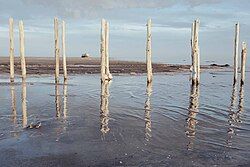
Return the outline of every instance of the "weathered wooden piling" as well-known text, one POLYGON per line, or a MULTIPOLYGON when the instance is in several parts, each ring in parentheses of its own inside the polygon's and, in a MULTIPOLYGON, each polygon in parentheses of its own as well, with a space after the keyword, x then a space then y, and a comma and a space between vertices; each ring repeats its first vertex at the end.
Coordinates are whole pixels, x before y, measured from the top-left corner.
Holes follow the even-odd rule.
POLYGON ((194 35, 194 28, 195 24, 193 21, 191 29, 191 64, 192 62, 191 67, 191 72, 193 72, 194 68, 194 63, 195 65, 193 55, 193 49, 194 35))
POLYGON ((22 79, 26 79, 26 68, 25 53, 25 47, 24 34, 24 30, 23 21, 19 21, 19 30, 20 46, 20 53, 21 65, 22 75, 22 79))
POLYGON ((195 20, 193 26, 193 34, 192 32, 193 37, 190 37, 193 39, 192 46, 192 67, 193 65, 192 70, 192 82, 196 84, 199 84, 200 82, 200 62, 199 45, 199 26, 200 22, 199 20, 195 20))
POLYGON ((10 43, 9 50, 10 66, 10 82, 14 82, 14 38, 13 23, 13 18, 10 18, 9 21, 9 33, 10 43))
POLYGON ((195 33, 196 43, 197 57, 197 84, 201 83, 200 82, 200 57, 199 42, 199 33, 200 21, 198 20, 196 20, 196 29, 195 27, 196 31, 195 33))
POLYGON ((59 81, 59 63, 60 59, 59 50, 59 39, 58 24, 58 18, 54 18, 54 30, 55 46, 55 83, 58 83, 59 81))
POLYGON ((112 76, 109 69, 109 24, 106 20, 102 19, 101 24, 101 46, 100 44, 101 50, 100 48, 101 56, 101 81, 104 82, 106 80, 110 81, 111 79, 112 81, 112 76))
POLYGON ((106 75, 105 68, 106 70, 105 63, 105 52, 106 54, 105 48, 106 44, 105 43, 105 24, 106 22, 103 18, 101 21, 101 46, 100 44, 101 50, 100 48, 101 56, 101 80, 103 83, 106 79, 107 78, 106 75))
POLYGON ((147 83, 153 82, 152 81, 153 76, 152 71, 152 49, 151 51, 152 47, 151 45, 152 41, 152 37, 151 30, 152 21, 150 18, 147 23, 147 36, 146 51, 146 56, 147 72, 147 83))
POLYGON ((65 25, 65 21, 62 21, 62 49, 63 63, 64 78, 64 80, 67 80, 68 76, 67 78, 67 70, 66 55, 66 48, 65 33, 66 26, 65 25))
POLYGON ((241 60, 241 85, 244 85, 245 80, 245 76, 246 64, 247 48, 247 46, 245 42, 243 42, 242 45, 241 60))
POLYGON ((111 80, 112 78, 112 76, 110 72, 109 65, 109 24, 106 20, 105 22, 105 72, 108 80, 111 80))
POLYGON ((240 31, 239 24, 238 22, 235 26, 235 32, 234 47, 234 75, 233 84, 236 84, 237 83, 238 73, 238 59, 239 43, 239 33, 240 31))

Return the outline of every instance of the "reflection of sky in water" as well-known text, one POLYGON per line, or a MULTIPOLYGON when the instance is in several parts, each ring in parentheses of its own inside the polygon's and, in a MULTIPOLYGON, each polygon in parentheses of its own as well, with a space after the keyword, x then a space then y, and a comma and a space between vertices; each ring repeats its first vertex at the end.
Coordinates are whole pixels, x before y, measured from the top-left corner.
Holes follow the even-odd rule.
POLYGON ((238 165, 247 163, 249 155, 250 121, 249 80, 246 73, 246 83, 243 90, 237 87, 235 94, 235 100, 232 108, 232 72, 203 73, 201 77, 201 84, 199 88, 199 96, 190 99, 190 94, 195 94, 195 88, 190 87, 189 74, 163 75, 155 75, 152 87, 152 94, 147 94, 146 76, 115 76, 111 84, 102 88, 110 94, 104 94, 104 101, 107 105, 103 109, 108 109, 108 115, 101 116, 101 87, 99 75, 71 76, 66 87, 62 84, 58 85, 58 91, 55 90, 54 77, 36 77, 28 78, 26 85, 27 115, 27 125, 34 124, 41 122, 41 127, 37 129, 22 129, 22 103, 21 99, 23 90, 20 80, 13 86, 8 85, 8 77, 1 78, 0 95, 0 154, 1 160, 0 164, 5 165, 23 159, 31 159, 35 162, 42 162, 41 157, 45 157, 48 162, 71 162, 76 164, 95 165, 128 165, 128 166, 141 164, 143 166, 151 164, 157 165, 164 164, 179 166, 183 164, 202 166, 200 165, 231 164, 238 165), (102 129, 103 125, 110 129, 103 135, 102 129), (239 103, 239 90, 244 93, 239 103), (16 118, 13 113, 13 106, 16 106, 16 118), (13 94, 15 95, 16 103, 12 104, 13 94), (17 153, 10 158, 11 151, 17 153), (190 102, 199 105, 191 107, 190 102), (57 105, 60 111, 55 111, 57 105))

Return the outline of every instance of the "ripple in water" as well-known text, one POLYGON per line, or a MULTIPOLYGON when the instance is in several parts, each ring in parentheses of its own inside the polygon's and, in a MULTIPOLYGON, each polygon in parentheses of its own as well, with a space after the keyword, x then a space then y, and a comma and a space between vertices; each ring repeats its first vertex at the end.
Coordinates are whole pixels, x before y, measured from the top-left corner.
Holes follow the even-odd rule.
POLYGON ((250 122, 249 79, 244 87, 230 85, 232 77, 228 72, 219 72, 211 74, 205 72, 201 74, 202 85, 190 85, 188 75, 177 74, 172 76, 166 75, 155 75, 153 84, 146 85, 146 76, 116 76, 112 82, 100 83, 99 75, 74 76, 69 80, 57 85, 53 84, 53 78, 48 77, 40 78, 35 77, 28 79, 32 84, 28 84, 24 81, 19 84, 7 84, 8 78, 1 79, 0 112, 0 166, 16 166, 34 164, 38 166, 45 166, 49 164, 81 166, 172 166, 228 166, 249 165, 250 147, 249 141, 250 137, 250 122))

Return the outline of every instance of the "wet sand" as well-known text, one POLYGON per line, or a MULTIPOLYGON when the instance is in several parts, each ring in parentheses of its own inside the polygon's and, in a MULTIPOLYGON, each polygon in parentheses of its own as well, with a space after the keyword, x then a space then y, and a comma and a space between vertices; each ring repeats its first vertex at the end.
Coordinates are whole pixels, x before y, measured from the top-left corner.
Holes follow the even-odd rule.
MULTIPOLYGON (((249 77, 246 81, 246 85, 240 87, 231 85, 232 77, 232 72, 202 72, 202 84, 198 85, 191 84, 186 73, 179 73, 175 75, 155 75, 153 84, 146 84, 146 76, 140 75, 135 77, 130 75, 116 76, 114 81, 101 83, 98 75, 77 75, 62 84, 52 84, 54 76, 29 77, 27 82, 15 82, 18 84, 4 84, 0 86, 0 166, 6 167, 33 166, 37 167, 44 166, 78 166, 184 166, 249 166, 250 149, 249 145, 250 135, 250 96, 249 77), (41 127, 33 127, 39 123, 41 127)), ((1 83, 7 83, 10 79, 0 76, 1 83)))
MULTIPOLYGON (((100 58, 89 58, 67 57, 67 69, 69 74, 95 74, 100 73, 100 58)), ((32 75, 37 74, 37 75, 46 74, 54 74, 55 65, 54 61, 54 57, 26 57, 26 63, 27 73, 32 75)), ((143 62, 132 61, 128 61, 110 60, 110 70, 112 74, 131 74, 133 75, 146 73, 146 64, 143 62)), ((161 63, 153 63, 153 72, 156 73, 180 72, 186 72, 190 71, 190 65, 165 64, 161 63)), ((0 57, 0 69, 1 73, 9 73, 9 57, 0 57)), ((218 65, 206 65, 201 67, 202 70, 225 70, 230 68, 218 65)), ((20 58, 16 56, 15 61, 15 73, 20 75, 21 71, 20 58)), ((60 73, 63 73, 62 64, 62 58, 60 61, 60 73)))

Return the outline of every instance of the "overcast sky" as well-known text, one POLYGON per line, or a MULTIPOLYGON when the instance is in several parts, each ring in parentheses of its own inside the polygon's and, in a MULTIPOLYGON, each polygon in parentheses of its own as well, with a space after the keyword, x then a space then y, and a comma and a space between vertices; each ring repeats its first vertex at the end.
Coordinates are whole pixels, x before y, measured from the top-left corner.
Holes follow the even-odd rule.
MULTIPOLYGON (((190 63, 190 30, 191 24, 194 19, 199 18, 201 23, 200 34, 200 44, 201 60, 203 64, 213 61, 220 63, 227 63, 232 64, 233 56, 233 50, 234 28, 236 22, 240 22, 240 41, 250 42, 250 4, 249 0, 0 0, 0 56, 7 56, 9 44, 8 29, 8 21, 9 17, 13 17, 15 22, 15 54, 19 55, 18 42, 18 21, 23 19, 24 23, 26 42, 26 56, 54 56, 53 18, 56 16, 61 20, 66 20, 67 56, 78 56, 86 52, 94 56, 99 56, 100 36, 100 22, 101 18, 107 19, 110 23, 110 55, 112 59, 135 60, 145 60, 146 26, 147 18, 152 18, 153 25, 152 29, 153 61, 157 62, 174 63, 190 63)), ((246 63, 250 64, 250 57, 246 63)))

